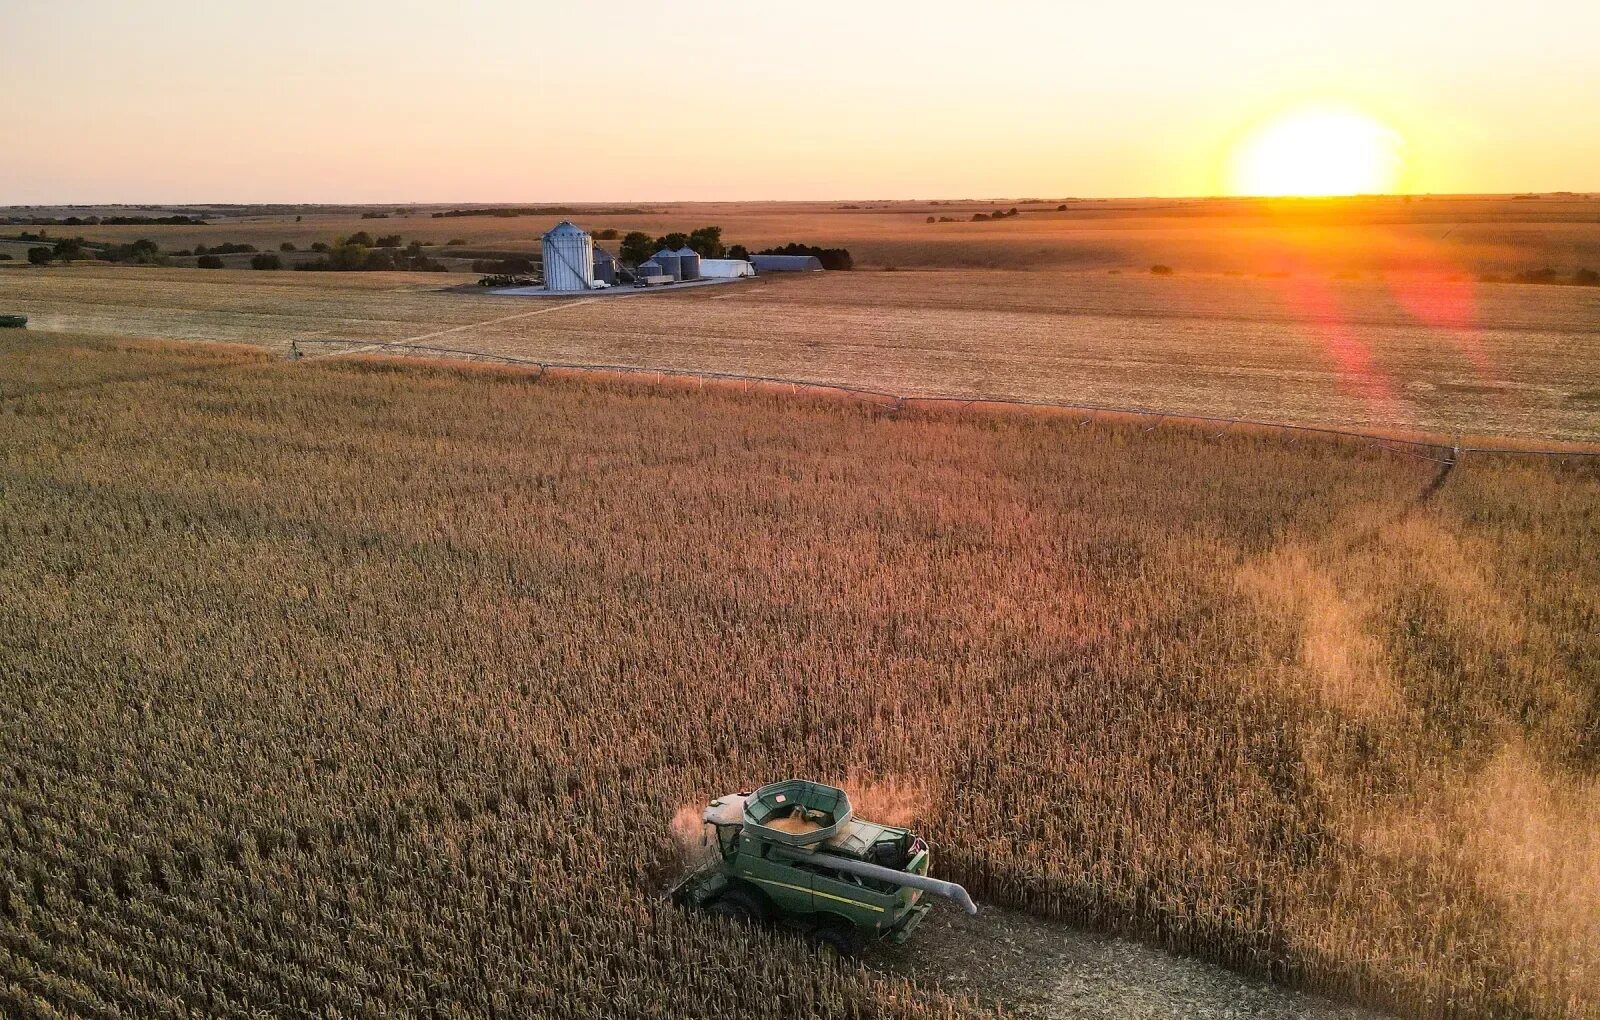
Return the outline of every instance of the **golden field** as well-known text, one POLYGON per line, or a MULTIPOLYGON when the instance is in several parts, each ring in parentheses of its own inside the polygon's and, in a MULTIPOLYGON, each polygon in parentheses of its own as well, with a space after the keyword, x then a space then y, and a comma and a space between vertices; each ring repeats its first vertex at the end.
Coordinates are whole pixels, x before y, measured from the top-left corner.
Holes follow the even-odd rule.
POLYGON ((405 341, 548 360, 741 373, 853 384, 915 394, 998 395, 1380 430, 1600 442, 1600 288, 1493 284, 1411 276, 1347 280, 1309 274, 1266 278, 1195 274, 955 270, 831 273, 802 278, 778 276, 690 292, 551 301, 486 295, 449 274, 242 272, 78 266, 0 271, 1 310, 27 312, 35 329, 156 338, 224 340, 285 348, 294 340, 405 341))
MULTIPOLYGON (((706 1016, 753 1001, 792 1016, 932 1017, 987 1009, 864 967, 816 962, 798 944, 677 913, 659 895, 685 859, 671 819, 708 796, 789 773, 842 781, 911 817, 936 846, 936 869, 986 902, 1113 931, 1300 986, 1424 1016, 1600 1016, 1600 686, 1600 562, 1592 556, 1600 464, 1470 458, 1440 483, 1435 466, 1343 442, 914 409, 891 417, 856 402, 593 381, 538 381, 527 372, 355 359, 289 363, 258 347, 158 343, 65 333, 0 335, 0 776, 0 1011, 9 1016, 706 1016)), ((299 301, 403 333, 454 296, 298 278, 253 296, 260 324, 293 323, 299 301)), ((167 274, 30 274, 26 287, 102 279, 109 309, 140 279, 160 296, 167 274)), ((137 324, 198 321, 194 296, 137 324)), ((803 298, 808 282, 773 286, 751 302, 803 298)))

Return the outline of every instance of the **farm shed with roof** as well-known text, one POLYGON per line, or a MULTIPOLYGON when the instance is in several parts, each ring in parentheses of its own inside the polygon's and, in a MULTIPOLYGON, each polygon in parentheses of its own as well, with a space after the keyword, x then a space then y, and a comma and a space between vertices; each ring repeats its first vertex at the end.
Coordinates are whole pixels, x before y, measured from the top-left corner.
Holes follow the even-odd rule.
POLYGON ((817 256, 800 255, 752 255, 749 260, 757 272, 817 272, 825 269, 817 256))
POLYGON ((699 270, 701 278, 733 278, 755 276, 755 270, 750 262, 742 259, 709 259, 701 258, 699 262, 699 270))

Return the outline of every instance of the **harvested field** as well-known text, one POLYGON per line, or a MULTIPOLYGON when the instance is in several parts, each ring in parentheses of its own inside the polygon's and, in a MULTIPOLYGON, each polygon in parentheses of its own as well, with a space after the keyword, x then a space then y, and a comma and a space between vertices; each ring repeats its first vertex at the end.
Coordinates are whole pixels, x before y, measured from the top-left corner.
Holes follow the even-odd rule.
MULTIPOLYGON (((858 403, 533 377, 525 372, 355 359, 287 363, 256 347, 150 345, 94 335, 0 335, 0 891, 0 1011, 10 1015, 718 1015, 755 1000, 794 1016, 956 1017, 982 1008, 959 987, 815 960, 796 943, 675 912, 659 896, 685 859, 669 820, 708 796, 789 774, 920 791, 905 809, 935 847, 935 868, 986 903, 1110 932, 1285 983, 1422 1016, 1594 1017, 1600 997, 1600 746, 1600 562, 1593 556, 1600 464, 1470 459, 1441 482, 1434 466, 1335 441, 918 410, 890 417, 858 403)), ((377 313, 358 287, 257 293, 261 322, 293 320, 292 300, 377 313)), ((97 276, 50 272, 21 283, 65 308, 61 290, 97 276)), ((156 273, 150 325, 192 314, 156 273)), ((398 305, 456 297, 402 291, 398 305)))
POLYGON ((1444 279, 1346 280, 1003 272, 831 273, 802 278, 770 278, 697 292, 565 305, 441 289, 437 274, 238 273, 79 267, 2 273, 8 307, 31 315, 35 329, 260 343, 282 350, 294 339, 349 339, 355 344, 416 338, 455 348, 553 360, 768 375, 868 386, 911 394, 1004 395, 1290 422, 1600 442, 1600 288, 1465 284, 1444 279))

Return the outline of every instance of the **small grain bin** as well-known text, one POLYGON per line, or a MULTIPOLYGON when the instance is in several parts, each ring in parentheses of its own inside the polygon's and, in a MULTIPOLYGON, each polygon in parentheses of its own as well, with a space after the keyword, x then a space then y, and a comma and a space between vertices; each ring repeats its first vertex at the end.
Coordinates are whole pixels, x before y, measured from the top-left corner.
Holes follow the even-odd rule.
POLYGON ((680 263, 680 273, 681 279, 687 281, 699 279, 701 275, 700 270, 700 255, 686 245, 674 253, 678 258, 680 263))
POLYGON ((671 275, 666 275, 661 267, 654 259, 650 259, 637 266, 633 272, 635 286, 648 286, 671 282, 671 275))
POLYGON ((660 267, 660 271, 664 274, 671 276, 674 281, 679 281, 683 279, 681 261, 677 253, 671 250, 664 248, 651 257, 660 267))

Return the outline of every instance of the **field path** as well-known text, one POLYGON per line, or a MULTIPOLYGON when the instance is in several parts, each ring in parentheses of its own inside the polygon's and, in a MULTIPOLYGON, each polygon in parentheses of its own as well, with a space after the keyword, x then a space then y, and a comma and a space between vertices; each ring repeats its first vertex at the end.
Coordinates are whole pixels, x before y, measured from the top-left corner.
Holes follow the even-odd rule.
POLYGON ((1081 1018, 1156 1018, 1227 1017, 1243 1020, 1380 1020, 1384 1014, 1281 988, 1210 964, 1178 957, 1126 940, 1097 935, 1016 912, 985 906, 976 918, 938 907, 905 946, 887 945, 868 954, 865 965, 911 977, 924 985, 972 997, 1028 1020, 1077 1020, 1081 1018))
MULTIPOLYGON (((585 298, 473 323, 464 324, 433 332, 406 337, 394 342, 405 343, 433 339, 452 334, 553 312, 595 302, 597 298, 585 298)), ((367 349, 372 349, 380 345, 373 345, 367 349)))

